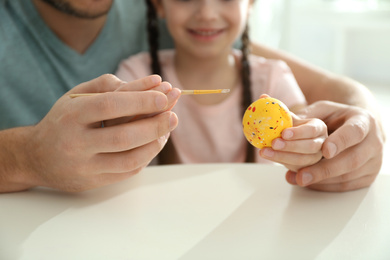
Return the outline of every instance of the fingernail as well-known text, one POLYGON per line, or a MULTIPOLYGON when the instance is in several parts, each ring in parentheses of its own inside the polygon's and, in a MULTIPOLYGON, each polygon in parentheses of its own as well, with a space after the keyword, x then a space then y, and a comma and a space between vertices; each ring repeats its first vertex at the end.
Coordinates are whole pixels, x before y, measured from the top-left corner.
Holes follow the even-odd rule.
POLYGON ((262 153, 265 157, 272 158, 274 155, 274 151, 271 149, 265 148, 264 150, 263 148, 263 153, 262 153))
POLYGON ((337 151, 337 147, 334 143, 330 142, 328 142, 327 145, 329 153, 330 158, 333 158, 337 151))
POLYGON ((170 131, 174 130, 176 127, 178 123, 178 119, 175 113, 171 112, 169 120, 169 127, 170 131))
POLYGON ((282 134, 282 137, 285 139, 289 139, 293 137, 293 132, 290 130, 284 130, 282 134))
POLYGON ((171 101, 175 100, 179 97, 180 93, 180 91, 178 89, 174 88, 167 94, 167 96, 169 101, 171 101))
POLYGON ((161 77, 158 75, 152 75, 151 78, 152 83, 155 85, 157 85, 161 83, 161 77))
POLYGON ((313 179, 313 176, 309 173, 304 172, 302 175, 302 184, 305 186, 309 184, 310 184, 313 179))
POLYGON ((283 149, 285 146, 285 142, 280 139, 276 139, 272 145, 273 148, 277 150, 283 149))
POLYGON ((164 109, 167 105, 167 99, 166 97, 162 95, 158 95, 155 100, 156 108, 160 110, 164 109))

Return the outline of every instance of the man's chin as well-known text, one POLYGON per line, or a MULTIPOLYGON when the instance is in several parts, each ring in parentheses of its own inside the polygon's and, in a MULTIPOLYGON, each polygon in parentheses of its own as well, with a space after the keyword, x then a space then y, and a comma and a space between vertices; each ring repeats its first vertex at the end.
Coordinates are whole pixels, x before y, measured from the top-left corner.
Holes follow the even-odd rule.
POLYGON ((97 6, 96 8, 91 8, 91 5, 86 5, 85 9, 81 6, 80 5, 82 1, 76 1, 75 4, 70 0, 41 0, 57 10, 61 12, 78 18, 87 19, 94 19, 107 15, 110 9, 113 2, 113 0, 105 1, 108 2, 101 6, 97 6))

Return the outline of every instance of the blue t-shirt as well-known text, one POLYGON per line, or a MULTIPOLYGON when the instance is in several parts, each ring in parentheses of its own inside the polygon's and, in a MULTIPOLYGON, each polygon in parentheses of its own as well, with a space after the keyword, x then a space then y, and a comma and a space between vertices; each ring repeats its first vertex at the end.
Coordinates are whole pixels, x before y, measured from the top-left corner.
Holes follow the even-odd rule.
MULTIPOLYGON (((0 130, 12 127, 36 124, 46 115, 57 99, 70 89, 79 84, 90 80, 106 73, 114 73, 120 61, 134 54, 147 49, 146 29, 146 7, 143 0, 116 0, 109 12, 105 26, 95 41, 84 54, 80 54, 62 42, 50 29, 44 22, 33 4, 31 0, 0 0, 0 130)), ((167 46, 172 46, 171 41, 167 37, 160 40, 167 46)), ((165 31, 161 35, 168 35, 165 31)))

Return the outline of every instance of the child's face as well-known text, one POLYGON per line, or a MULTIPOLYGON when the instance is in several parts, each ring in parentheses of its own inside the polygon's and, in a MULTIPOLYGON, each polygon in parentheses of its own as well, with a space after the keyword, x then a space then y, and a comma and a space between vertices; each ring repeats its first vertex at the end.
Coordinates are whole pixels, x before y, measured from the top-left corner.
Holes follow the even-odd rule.
POLYGON ((176 51, 180 51, 192 56, 203 57, 211 57, 229 51, 237 38, 241 36, 246 24, 249 11, 253 0, 154 0, 155 6, 160 17, 165 18, 167 23, 168 28, 175 42, 176 51))

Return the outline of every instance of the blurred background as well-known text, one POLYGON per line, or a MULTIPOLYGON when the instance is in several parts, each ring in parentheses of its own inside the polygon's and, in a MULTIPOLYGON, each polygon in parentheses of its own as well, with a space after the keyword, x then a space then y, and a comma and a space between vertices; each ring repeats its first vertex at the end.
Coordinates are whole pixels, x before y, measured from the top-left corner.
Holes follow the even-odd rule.
MULTIPOLYGON (((376 97, 380 106, 387 137, 390 138, 390 124, 388 120, 390 112, 390 0, 256 0, 250 19, 250 33, 252 39, 280 49, 285 50, 318 66, 334 72, 348 76, 362 83, 370 89, 376 97)), ((390 146, 388 141, 385 148, 385 157, 383 170, 390 175, 390 146)))

